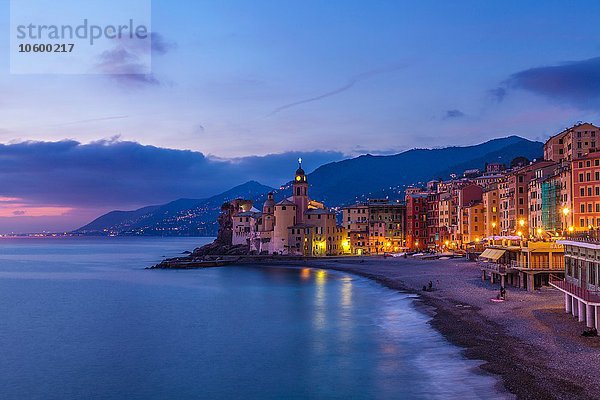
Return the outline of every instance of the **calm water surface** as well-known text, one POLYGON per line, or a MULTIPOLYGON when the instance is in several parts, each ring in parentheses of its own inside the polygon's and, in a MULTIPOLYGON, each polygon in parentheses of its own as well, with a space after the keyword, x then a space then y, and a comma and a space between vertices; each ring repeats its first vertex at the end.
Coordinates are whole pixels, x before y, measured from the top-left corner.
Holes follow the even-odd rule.
POLYGON ((496 379, 476 373, 477 362, 465 360, 458 350, 427 324, 429 318, 415 310, 410 296, 385 289, 365 279, 346 274, 306 269, 235 267, 185 271, 148 271, 145 267, 206 242, 202 239, 128 238, 78 239, 0 239, 0 399, 441 399, 502 398, 493 389, 496 379))

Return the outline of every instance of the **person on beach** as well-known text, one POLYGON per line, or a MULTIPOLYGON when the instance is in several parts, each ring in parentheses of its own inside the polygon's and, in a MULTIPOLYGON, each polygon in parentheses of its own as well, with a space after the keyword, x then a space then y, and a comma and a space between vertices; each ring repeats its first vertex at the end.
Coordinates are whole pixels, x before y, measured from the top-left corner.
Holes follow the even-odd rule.
POLYGON ((428 284, 428 291, 432 291, 433 284, 431 280, 430 280, 428 284))

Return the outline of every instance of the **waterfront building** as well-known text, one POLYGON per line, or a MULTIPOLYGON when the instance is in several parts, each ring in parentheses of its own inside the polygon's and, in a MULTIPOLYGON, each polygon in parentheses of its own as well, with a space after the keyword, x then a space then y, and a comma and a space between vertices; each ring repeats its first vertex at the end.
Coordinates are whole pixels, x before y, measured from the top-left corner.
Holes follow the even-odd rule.
POLYGON ((461 222, 460 226, 461 236, 461 241, 463 246, 474 243, 479 243, 484 237, 484 207, 482 201, 474 201, 461 208, 461 222))
POLYGON ((304 213, 305 223, 297 224, 288 227, 289 247, 288 254, 308 256, 328 256, 349 253, 350 247, 346 237, 346 231, 343 227, 336 224, 336 214, 330 210, 322 209, 309 209, 304 213))
POLYGON ((343 208, 343 225, 346 231, 352 254, 360 255, 367 254, 382 254, 388 252, 398 252, 406 246, 406 206, 402 203, 385 199, 372 199, 364 203, 357 204, 343 208))
POLYGON ((485 249, 479 257, 479 266, 482 272, 483 281, 489 276, 491 283, 499 282, 501 286, 510 285, 532 291, 539 287, 550 285, 552 275, 562 275, 564 271, 564 249, 563 245, 554 241, 525 241, 516 236, 511 239, 504 239, 502 244, 494 244, 485 249))
POLYGON ((600 227, 600 152, 594 151, 575 159, 571 162, 572 178, 572 193, 573 205, 572 209, 574 226, 572 230, 577 231, 586 231, 591 229, 600 227))
POLYGON ((578 318, 578 322, 585 322, 587 327, 594 328, 600 331, 600 230, 594 229, 586 232, 577 232, 572 234, 564 240, 558 241, 565 247, 565 254, 564 279, 556 278, 549 283, 564 293, 565 311, 578 318))
POLYGON ((544 159, 560 163, 566 162, 568 163, 577 158, 580 158, 589 152, 598 148, 598 137, 600 128, 590 123, 579 123, 556 134, 546 141, 544 145, 544 159))
POLYGON ((414 191, 414 190, 409 193, 407 191, 406 198, 406 245, 409 249, 418 250, 423 250, 427 248, 428 231, 427 228, 427 202, 428 194, 423 191, 414 191))
POLYGON ((551 163, 543 166, 534 170, 533 176, 528 184, 527 191, 529 212, 528 213, 528 224, 529 236, 538 238, 540 239, 548 234, 548 232, 555 233, 559 225, 560 211, 560 184, 556 170, 558 163, 551 163))
MULTIPOLYGON (((578 183, 579 175, 574 175, 572 169, 574 160, 585 157, 589 153, 597 151, 600 147, 600 143, 598 143, 598 136, 600 133, 600 128, 588 122, 576 124, 552 136, 544 145, 544 158, 559 163, 558 177, 556 181, 560 181, 560 208, 562 212, 561 217, 561 229, 563 233, 577 229, 579 230, 588 228, 580 226, 582 217, 578 217, 574 214, 581 213, 581 204, 583 200, 579 200, 577 206, 574 203, 574 195, 576 194, 573 190, 574 183, 578 183)), ((584 220, 592 216, 583 216, 584 220)))
POLYGON ((342 213, 343 224, 348 234, 348 240, 353 253, 357 255, 369 254, 369 205, 366 203, 345 207, 343 208, 342 213))
MULTIPOLYGON (((447 235, 443 234, 447 231, 441 227, 440 220, 440 193, 436 191, 431 191, 427 195, 427 248, 434 250, 440 250, 447 239, 447 235)), ((437 184, 436 186, 435 190, 437 189, 437 184)))
POLYGON ((232 208, 232 245, 248 245, 250 251, 260 254, 282 254, 311 256, 334 255, 349 253, 350 247, 347 238, 346 230, 336 224, 336 213, 325 208, 323 203, 310 199, 308 193, 308 181, 300 160, 292 185, 292 196, 275 203, 273 192, 269 193, 261 211, 251 206, 253 201, 237 199, 231 202, 232 208))
POLYGON ((500 208, 500 201, 499 196, 498 183, 494 183, 483 190, 482 196, 484 219, 484 233, 485 237, 491 237, 499 234, 500 208))
POLYGON ((458 240, 457 234, 458 228, 458 220, 456 202, 456 197, 450 192, 444 192, 439 194, 439 203, 438 207, 439 223, 438 223, 440 234, 443 238, 443 241, 445 248, 456 248, 458 240))
POLYGON ((501 208, 500 219, 501 233, 504 235, 511 235, 528 236, 529 228, 529 199, 528 190, 530 181, 533 179, 535 171, 540 169, 544 169, 555 164, 553 161, 536 161, 524 167, 517 168, 507 173, 506 179, 500 183, 500 194, 501 208))

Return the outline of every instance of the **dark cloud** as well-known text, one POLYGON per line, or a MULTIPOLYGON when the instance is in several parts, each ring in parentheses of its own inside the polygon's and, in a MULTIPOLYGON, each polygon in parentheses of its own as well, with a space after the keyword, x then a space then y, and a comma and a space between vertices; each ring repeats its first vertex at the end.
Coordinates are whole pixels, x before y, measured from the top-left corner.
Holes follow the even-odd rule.
POLYGON ((153 75, 148 73, 149 66, 144 63, 139 55, 119 45, 115 49, 104 51, 98 58, 98 62, 96 67, 99 72, 109 75, 115 80, 121 83, 128 84, 128 83, 141 84, 158 85, 159 81, 153 75))
POLYGON ((569 62, 558 65, 532 68, 511 75, 504 85, 507 89, 522 89, 560 102, 569 104, 584 109, 597 109, 600 104, 600 56, 586 60, 569 62))
POLYGON ((464 117, 465 115, 463 112, 457 109, 452 109, 454 110, 450 110, 446 111, 446 113, 444 117, 444 119, 452 119, 464 117))
POLYGON ((505 98, 507 94, 507 90, 503 87, 497 87, 497 88, 489 90, 489 94, 496 102, 501 103, 505 98))
POLYGON ((160 55, 164 55, 176 48, 176 43, 168 41, 160 34, 155 32, 151 34, 151 41, 152 39, 151 45, 152 53, 160 55))
POLYGON ((122 84, 129 85, 158 85, 161 83, 155 75, 149 72, 150 68, 148 51, 153 56, 160 55, 164 55, 176 47, 175 43, 168 42, 163 36, 158 33, 152 33, 151 36, 150 48, 143 40, 119 39, 115 39, 115 46, 110 50, 105 51, 99 55, 96 66, 96 70, 101 73, 109 75, 116 81, 122 84))
POLYGON ((382 68, 361 73, 355 76, 350 78, 346 84, 328 92, 326 92, 316 96, 286 104, 276 108, 266 116, 272 116, 284 110, 308 103, 324 99, 344 92, 354 87, 358 83, 371 77, 385 73, 393 72, 406 67, 406 65, 404 64, 387 67, 382 68))
POLYGON ((30 205, 49 204, 79 208, 127 207, 160 203, 183 197, 192 198, 201 198, 213 195, 249 180, 256 180, 265 184, 276 186, 289 180, 295 170, 297 157, 302 157, 308 171, 324 163, 342 159, 342 154, 333 152, 288 153, 230 159, 215 159, 198 152, 168 149, 111 139, 85 144, 69 140, 57 142, 28 142, 0 145, 0 196, 23 199, 23 203, 30 205))

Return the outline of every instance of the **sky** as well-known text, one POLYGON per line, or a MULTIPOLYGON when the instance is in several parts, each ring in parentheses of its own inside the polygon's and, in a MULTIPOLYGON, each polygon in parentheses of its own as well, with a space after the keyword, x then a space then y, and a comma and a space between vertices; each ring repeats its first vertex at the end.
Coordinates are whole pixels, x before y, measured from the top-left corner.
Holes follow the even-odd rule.
MULTIPOLYGON (((473 144, 512 134, 539 141, 579 121, 597 122, 600 103, 600 17, 599 1, 456 1, 227 1, 153 0, 152 7, 152 74, 101 75, 97 74, 12 74, 8 55, 0 59, 0 233, 71 230, 106 211, 162 203, 182 197, 203 198, 252 179, 275 187, 287 180, 301 155, 309 172, 324 163, 362 154, 391 154, 414 148, 473 144)), ((10 1, 0 0, 0 53, 10 54, 10 1)))

